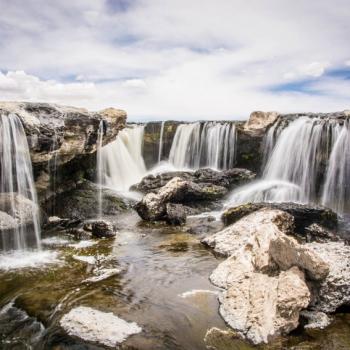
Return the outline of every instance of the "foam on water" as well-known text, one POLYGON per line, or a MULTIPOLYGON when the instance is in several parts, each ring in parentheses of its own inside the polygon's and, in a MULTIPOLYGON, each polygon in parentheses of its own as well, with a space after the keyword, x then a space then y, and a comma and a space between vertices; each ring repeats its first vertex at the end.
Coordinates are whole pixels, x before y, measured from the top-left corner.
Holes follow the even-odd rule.
POLYGON ((50 264, 58 264, 62 262, 59 258, 58 252, 46 250, 32 250, 34 251, 26 250, 25 251, 19 250, 7 252, 0 255, 0 270, 5 270, 5 271, 21 269, 26 268, 39 268, 50 264))

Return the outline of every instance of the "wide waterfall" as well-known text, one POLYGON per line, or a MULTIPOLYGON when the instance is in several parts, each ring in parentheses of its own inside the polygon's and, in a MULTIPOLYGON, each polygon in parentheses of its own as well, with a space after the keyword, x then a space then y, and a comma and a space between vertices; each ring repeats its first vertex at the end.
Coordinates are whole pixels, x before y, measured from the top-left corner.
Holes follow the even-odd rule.
POLYGON ((265 144, 265 152, 270 153, 261 180, 237 189, 230 198, 230 204, 239 204, 254 201, 268 201, 272 202, 291 201, 305 203, 323 203, 342 214, 346 209, 346 203, 350 193, 349 189, 350 183, 350 163, 349 156, 350 140, 349 123, 343 120, 303 117, 291 122, 281 132, 276 125, 272 126, 266 137, 265 144))
POLYGON ((26 136, 21 121, 17 115, 13 114, 2 114, 0 117, 0 161, 1 171, 0 194, 0 213, 2 217, 1 223, 2 227, 1 241, 3 250, 23 250, 29 248, 40 248, 40 231, 39 210, 36 191, 34 184, 30 154, 26 136))
MULTIPOLYGON (((98 167, 97 172, 99 175, 99 184, 117 191, 124 192, 128 191, 130 186, 140 181, 146 172, 142 151, 144 129, 144 125, 129 125, 120 132, 114 141, 103 147, 100 147, 100 151, 98 153, 98 167)), ((99 142, 101 143, 102 133, 100 132, 101 137, 99 142)))
POLYGON ((235 149, 236 131, 234 123, 224 122, 207 122, 203 123, 197 122, 196 123, 182 124, 178 126, 172 144, 169 157, 169 161, 177 168, 190 168, 211 167, 217 169, 228 169, 233 167, 235 159, 235 149))

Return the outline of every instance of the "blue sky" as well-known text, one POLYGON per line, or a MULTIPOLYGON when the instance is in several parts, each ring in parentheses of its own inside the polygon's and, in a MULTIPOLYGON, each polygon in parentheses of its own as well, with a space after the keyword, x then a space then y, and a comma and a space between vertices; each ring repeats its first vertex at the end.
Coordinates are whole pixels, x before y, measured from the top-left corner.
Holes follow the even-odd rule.
POLYGON ((95 110, 111 106, 124 109, 128 112, 130 120, 161 119, 246 119, 252 110, 276 110, 281 112, 332 111, 350 109, 350 8, 348 0, 320 1, 300 0, 63 0, 58 1, 38 0, 0 0, 0 100, 15 100, 44 101, 84 107, 95 110))

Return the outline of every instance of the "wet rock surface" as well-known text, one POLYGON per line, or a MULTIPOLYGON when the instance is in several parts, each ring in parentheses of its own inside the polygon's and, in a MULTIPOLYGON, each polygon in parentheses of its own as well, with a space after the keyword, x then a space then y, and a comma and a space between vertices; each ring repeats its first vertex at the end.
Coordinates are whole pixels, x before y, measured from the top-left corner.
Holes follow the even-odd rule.
POLYGON ((202 186, 214 185, 223 187, 227 189, 231 189, 255 178, 255 174, 249 170, 236 168, 223 171, 218 171, 208 168, 204 169, 200 169, 192 172, 190 171, 179 171, 167 172, 156 175, 149 175, 143 178, 141 182, 133 186, 132 189, 146 194, 151 192, 155 192, 168 183, 172 178, 177 177, 182 178, 180 179, 191 181, 202 186))
POLYGON ((39 198, 42 201, 54 195, 55 190, 52 186, 53 182, 57 182, 54 187, 59 187, 61 183, 63 190, 68 190, 73 187, 76 180, 89 173, 95 166, 95 154, 97 146, 98 129, 102 120, 104 131, 103 144, 107 144, 115 138, 118 133, 125 125, 126 113, 121 110, 110 108, 97 112, 90 112, 83 108, 69 107, 46 103, 16 102, 0 102, 0 112, 5 115, 12 113, 18 115, 22 122, 28 141, 39 198), (55 177, 54 173, 59 173, 59 177, 55 177))
POLYGON ((200 185, 191 181, 183 179, 179 177, 174 177, 164 186, 159 189, 156 193, 152 192, 145 195, 140 202, 135 205, 135 209, 143 220, 152 221, 161 220, 173 220, 170 218, 182 217, 180 221, 184 221, 183 218, 187 208, 179 206, 168 205, 169 203, 174 204, 179 203, 187 205, 198 202, 208 202, 220 199, 227 193, 227 189, 224 187, 212 184, 200 185), (169 219, 167 219, 168 217, 167 209, 169 209, 169 219))
POLYGON ((309 239, 313 240, 318 238, 323 239, 326 235, 331 236, 335 239, 335 235, 331 233, 325 233, 324 229, 321 231, 320 225, 331 230, 336 228, 338 221, 337 214, 328 208, 292 203, 248 203, 230 208, 223 213, 222 218, 223 221, 227 226, 234 223, 243 217, 262 208, 267 208, 281 210, 286 212, 293 216, 295 227, 295 232, 304 236, 308 233, 309 239), (317 231, 321 233, 319 235, 317 231))

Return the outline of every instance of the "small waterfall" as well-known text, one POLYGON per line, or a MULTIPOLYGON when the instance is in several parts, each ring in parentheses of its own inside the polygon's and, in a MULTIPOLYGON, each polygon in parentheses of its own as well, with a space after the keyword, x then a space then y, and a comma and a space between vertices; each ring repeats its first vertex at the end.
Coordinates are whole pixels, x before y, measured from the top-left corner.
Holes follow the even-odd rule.
POLYGON ((207 122, 203 123, 197 122, 198 123, 182 124, 177 128, 169 155, 169 160, 176 168, 189 168, 210 167, 218 169, 228 169, 233 167, 235 159, 235 152, 236 132, 234 123, 207 122))
MULTIPOLYGON (((124 192, 129 190, 130 186, 139 182, 146 173, 146 169, 142 153, 144 129, 144 125, 129 125, 119 133, 115 140, 104 147, 100 147, 100 152, 98 152, 98 173, 100 177, 98 181, 100 185, 119 191, 124 192)), ((102 140, 100 140, 101 144, 102 146, 102 140)))
POLYGON ((339 133, 338 129, 336 140, 331 153, 324 187, 322 197, 322 204, 333 209, 342 214, 346 212, 350 212, 350 206, 349 202, 350 196, 350 124, 347 120, 339 133))
POLYGON ((48 171, 50 175, 50 184, 51 190, 53 194, 52 207, 52 212, 53 216, 55 213, 56 201, 56 196, 57 178, 57 174, 58 152, 58 137, 56 129, 54 129, 53 140, 50 150, 51 153, 55 153, 52 155, 54 156, 49 159, 48 164, 48 171))
POLYGON ((158 164, 161 160, 163 148, 163 137, 164 133, 165 121, 162 121, 161 125, 160 134, 159 146, 158 159, 158 164))
POLYGON ((270 153, 261 180, 235 190, 230 199, 230 204, 240 204, 252 201, 265 201, 276 202, 289 201, 305 203, 320 202, 339 212, 343 211, 349 195, 350 177, 350 162, 349 158, 350 150, 349 123, 347 122, 341 127, 342 120, 301 117, 289 123, 287 127, 280 131, 278 126, 271 127, 265 139, 265 152, 270 153), (329 164, 326 176, 324 174, 327 164, 329 164))
POLYGON ((99 218, 101 218, 103 213, 103 191, 102 193, 103 185, 103 174, 102 153, 103 139, 104 129, 103 120, 101 120, 99 126, 97 138, 97 183, 99 187, 98 196, 98 214, 99 218))
POLYGON ((6 115, 2 114, 0 117, 0 162, 1 168, 0 199, 0 210, 10 215, 5 219, 5 223, 11 217, 15 219, 16 226, 2 232, 2 246, 4 250, 23 250, 31 247, 40 248, 40 232, 39 209, 33 175, 29 149, 26 136, 21 121, 17 115, 13 114, 6 115))

